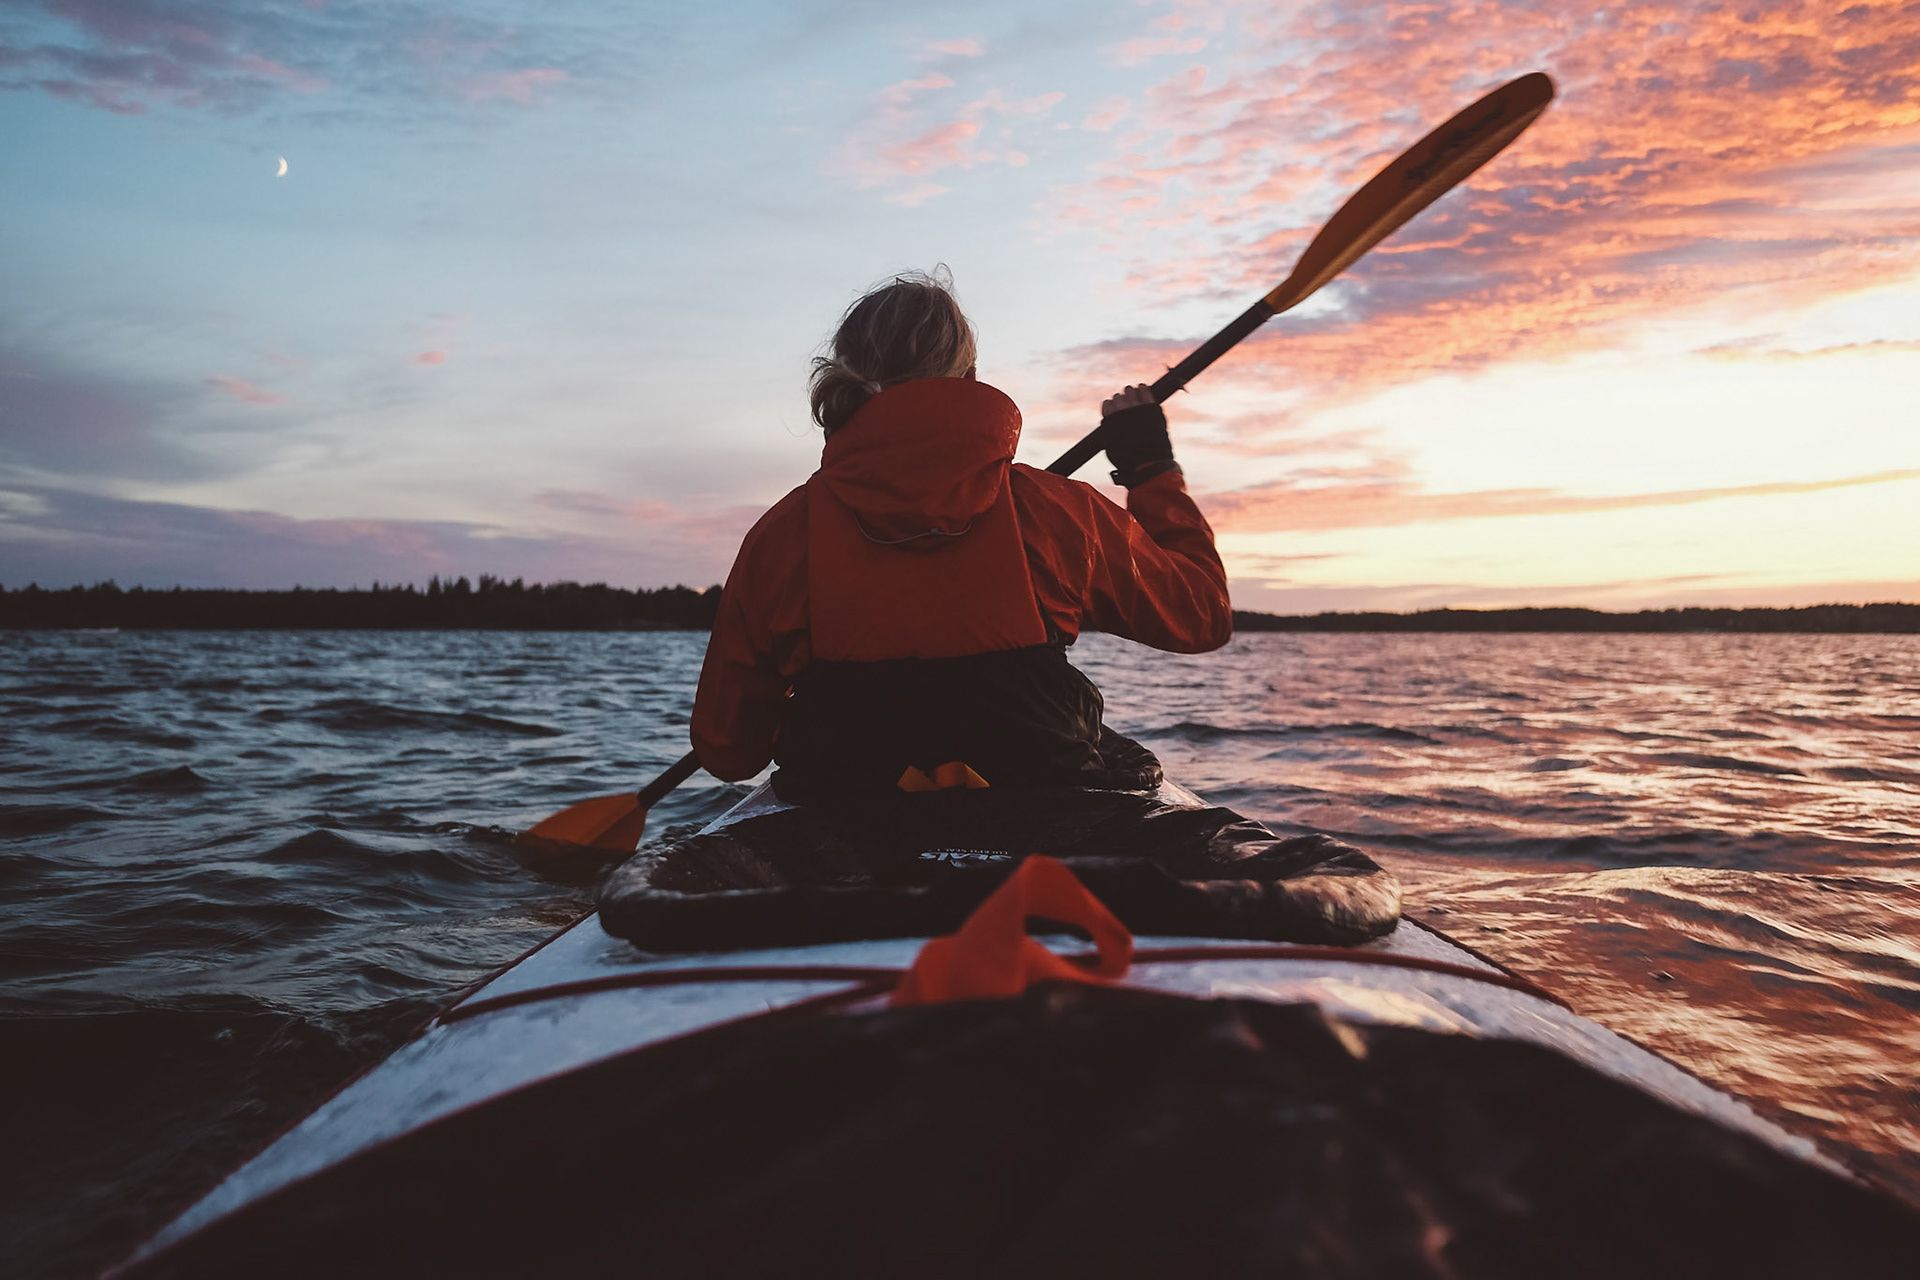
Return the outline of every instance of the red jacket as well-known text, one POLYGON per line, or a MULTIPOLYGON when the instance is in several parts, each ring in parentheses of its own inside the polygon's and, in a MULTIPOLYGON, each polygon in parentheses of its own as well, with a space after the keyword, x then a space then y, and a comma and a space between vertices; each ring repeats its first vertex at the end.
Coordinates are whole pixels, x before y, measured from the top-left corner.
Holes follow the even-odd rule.
POLYGON ((721 779, 750 778, 770 762, 789 683, 816 656, 814 610, 825 596, 833 616, 820 619, 819 632, 835 658, 938 657, 1038 643, 1045 629, 1025 600, 1068 641, 1090 627, 1173 652, 1203 652, 1223 645, 1232 635, 1226 576, 1209 528, 1176 469, 1133 488, 1124 510, 1087 484, 1010 461, 1021 429, 1019 411, 1003 393, 970 379, 928 379, 898 385, 877 395, 827 440, 820 471, 770 509, 748 532, 728 577, 706 654, 691 721, 691 740, 704 768, 721 779), (1024 548, 1028 583, 994 585, 975 580, 992 541, 1012 537, 1024 548), (920 572, 933 556, 963 567, 958 590, 951 572, 920 572), (810 548, 833 563, 809 564, 810 548))

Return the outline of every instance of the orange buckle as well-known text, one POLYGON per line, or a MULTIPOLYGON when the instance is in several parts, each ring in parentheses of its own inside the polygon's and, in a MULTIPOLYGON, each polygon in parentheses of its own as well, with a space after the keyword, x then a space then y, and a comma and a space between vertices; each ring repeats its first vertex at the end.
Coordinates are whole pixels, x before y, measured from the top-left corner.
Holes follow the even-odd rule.
POLYGON ((891 995, 893 1006, 1015 996, 1037 981, 1109 982, 1124 975, 1131 961, 1134 939, 1124 925, 1059 861, 1043 855, 1031 855, 968 917, 955 934, 929 940, 891 995), (1033 916, 1082 928, 1093 936, 1098 961, 1090 968, 1053 953, 1027 935, 1027 924, 1033 916))

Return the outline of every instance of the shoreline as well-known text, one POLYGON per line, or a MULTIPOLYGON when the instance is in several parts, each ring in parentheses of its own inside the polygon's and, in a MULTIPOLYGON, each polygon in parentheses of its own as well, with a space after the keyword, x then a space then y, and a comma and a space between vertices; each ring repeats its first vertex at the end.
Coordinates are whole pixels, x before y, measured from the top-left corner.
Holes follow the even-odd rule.
MULTIPOLYGON (((477 581, 432 579, 424 591, 414 585, 274 590, 120 588, 113 583, 49 590, 33 585, 0 591, 0 631, 278 631, 311 630, 423 631, 708 631, 719 604, 721 587, 634 589, 566 582, 531 586, 484 576, 477 581)), ((1617 612, 1577 606, 1334 612, 1290 615, 1236 609, 1235 632, 1798 634, 1920 634, 1920 603, 1878 602, 1787 607, 1678 607, 1617 612)))

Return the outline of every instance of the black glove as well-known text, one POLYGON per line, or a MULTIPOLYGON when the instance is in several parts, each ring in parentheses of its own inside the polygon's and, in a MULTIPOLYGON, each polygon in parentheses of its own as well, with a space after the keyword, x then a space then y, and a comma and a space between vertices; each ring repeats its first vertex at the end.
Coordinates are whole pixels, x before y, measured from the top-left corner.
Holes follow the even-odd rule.
POLYGON ((1163 411, 1157 403, 1129 406, 1103 418, 1100 432, 1112 468, 1113 482, 1129 488, 1155 476, 1177 468, 1163 411))

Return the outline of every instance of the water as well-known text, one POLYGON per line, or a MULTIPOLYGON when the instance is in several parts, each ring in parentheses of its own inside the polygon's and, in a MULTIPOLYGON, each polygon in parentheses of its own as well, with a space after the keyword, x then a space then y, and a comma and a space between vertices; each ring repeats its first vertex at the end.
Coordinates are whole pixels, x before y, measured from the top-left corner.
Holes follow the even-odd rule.
MULTIPOLYGON (((680 755, 704 634, 305 633, 0 634, 0 1035, 9 1086, 1 1102, 0 1249, 17 1275, 83 1273, 113 1258, 351 1074, 402 1041, 456 991, 512 959, 585 909, 592 888, 534 877, 501 836, 577 799, 631 787, 680 755)), ((1283 831, 1326 830, 1375 851, 1409 885, 1409 912, 1555 989, 1582 1012, 1683 1062, 1911 1198, 1920 1193, 1920 637, 1264 635, 1191 659, 1088 636, 1075 656, 1108 693, 1110 723, 1151 743, 1180 780, 1283 831)), ((745 791, 698 778, 655 810, 655 833, 706 821, 745 791)))

